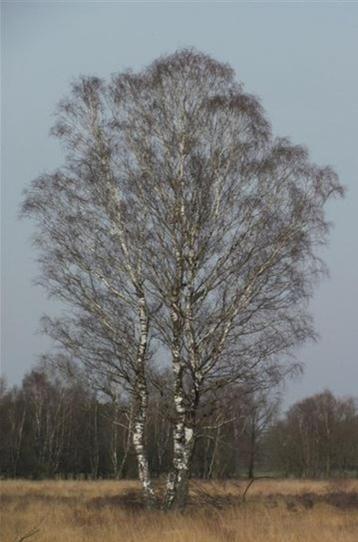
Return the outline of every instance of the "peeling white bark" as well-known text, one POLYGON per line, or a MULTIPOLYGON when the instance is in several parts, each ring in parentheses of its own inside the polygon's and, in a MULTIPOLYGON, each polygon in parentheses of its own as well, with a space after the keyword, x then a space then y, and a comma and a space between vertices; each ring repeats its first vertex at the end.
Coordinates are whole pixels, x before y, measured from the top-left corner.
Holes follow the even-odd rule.
POLYGON ((165 505, 167 509, 174 508, 183 508, 187 497, 188 487, 188 483, 191 467, 192 456, 194 444, 194 429, 188 425, 187 417, 189 412, 185 403, 185 396, 183 384, 183 367, 179 350, 175 348, 173 350, 173 366, 175 378, 175 383, 174 402, 176 414, 176 420, 173 430, 173 470, 168 477, 166 489, 166 496, 165 505))
POLYGON ((138 300, 140 327, 140 339, 138 349, 136 368, 136 376, 134 393, 135 401, 133 436, 133 443, 137 459, 139 479, 142 485, 145 500, 148 507, 154 506, 155 500, 155 493, 151 481, 148 461, 145 444, 145 426, 147 414, 148 399, 147 398, 147 388, 145 376, 145 356, 147 348, 148 339, 149 323, 146 307, 145 297, 141 295, 138 300))

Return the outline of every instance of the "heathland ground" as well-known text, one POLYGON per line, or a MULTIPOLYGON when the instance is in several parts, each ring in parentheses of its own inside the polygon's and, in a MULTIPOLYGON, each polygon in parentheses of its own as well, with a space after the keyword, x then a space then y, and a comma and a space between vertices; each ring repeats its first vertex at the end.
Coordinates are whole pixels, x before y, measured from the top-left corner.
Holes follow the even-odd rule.
POLYGON ((192 482, 189 505, 185 514, 163 513, 159 511, 147 511, 142 508, 138 483, 133 481, 41 481, 5 480, 1 483, 1 542, 19 542, 25 540, 33 542, 92 542, 96 541, 117 542, 316 542, 356 542, 358 538, 358 480, 313 481, 309 480, 257 480, 250 488, 243 501, 242 497, 248 482, 192 482))

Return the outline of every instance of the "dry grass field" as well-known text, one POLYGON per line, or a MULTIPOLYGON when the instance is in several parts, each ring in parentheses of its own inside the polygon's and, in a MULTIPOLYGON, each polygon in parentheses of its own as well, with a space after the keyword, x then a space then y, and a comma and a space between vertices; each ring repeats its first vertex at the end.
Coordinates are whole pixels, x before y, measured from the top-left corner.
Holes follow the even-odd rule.
POLYGON ((86 542, 102 541, 109 542, 334 542, 358 542, 358 480, 323 482, 318 481, 258 480, 251 487, 243 503, 241 497, 247 483, 222 482, 212 483, 193 482, 191 489, 191 500, 186 514, 165 514, 159 511, 149 512, 141 509, 137 482, 100 481, 96 482, 48 481, 37 482, 25 481, 1 481, 1 542, 86 542))

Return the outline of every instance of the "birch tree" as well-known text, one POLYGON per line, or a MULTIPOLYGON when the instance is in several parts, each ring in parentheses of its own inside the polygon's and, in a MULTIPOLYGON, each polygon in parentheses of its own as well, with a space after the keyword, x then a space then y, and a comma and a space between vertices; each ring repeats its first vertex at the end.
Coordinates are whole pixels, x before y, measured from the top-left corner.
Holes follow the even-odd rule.
POLYGON ((325 269, 317 254, 318 247, 326 241, 329 228, 324 213, 324 206, 329 198, 343 193, 335 171, 312 164, 305 148, 291 144, 287 138, 274 138, 261 106, 256 98, 247 94, 236 80, 232 68, 194 51, 183 51, 154 62, 147 70, 138 74, 122 74, 114 78, 109 88, 109 99, 113 116, 113 139, 120 149, 120 177, 126 180, 139 216, 146 216, 150 242, 146 247, 148 254, 148 287, 161 306, 152 321, 163 343, 170 353, 173 372, 173 396, 176 415, 173 431, 173 470, 168 479, 167 507, 184 507, 186 498, 200 402, 219 387, 238 381, 264 386, 278 381, 293 368, 291 363, 282 364, 294 347, 315 335, 306 305, 317 279, 325 269))
POLYGON ((62 169, 35 181, 25 200, 24 210, 39 222, 37 241, 41 251, 42 281, 49 292, 72 307, 71 316, 46 322, 46 330, 53 338, 96 373, 109 372, 129 388, 138 405, 133 434, 140 475, 147 496, 153 496, 145 450, 144 428, 148 399, 146 370, 150 354, 148 343, 151 336, 163 362, 172 369, 173 432, 173 465, 168 477, 165 505, 168 509, 185 507, 201 405, 233 381, 258 388, 268 387, 290 373, 294 365, 290 356, 296 346, 315 335, 306 304, 324 268, 316 250, 326 242, 329 226, 324 214, 325 203, 343 190, 333 169, 312 164, 306 149, 292 144, 287 138, 275 138, 258 99, 244 91, 231 68, 197 51, 185 50, 159 59, 139 73, 126 72, 113 76, 108 84, 96 78, 83 77, 73 85, 71 97, 61 103, 54 132, 67 146, 66 164, 62 169))
POLYGON ((51 296, 61 301, 64 308, 63 315, 58 318, 43 317, 43 330, 54 339, 59 348, 55 356, 72 361, 80 361, 91 375, 92 381, 108 379, 122 386, 130 395, 134 406, 133 443, 137 457, 139 476, 142 483, 146 502, 151 505, 155 497, 150 479, 145 443, 145 427, 148 401, 145 368, 148 355, 150 308, 144 291, 141 252, 142 245, 146 240, 140 223, 131 215, 129 197, 113 173, 110 164, 113 149, 106 133, 108 120, 104 118, 103 85, 97 78, 83 78, 73 85, 71 96, 59 104, 57 120, 52 132, 63 141, 67 153, 65 166, 54 173, 44 175, 35 180, 25 195, 23 214, 36 219, 37 227, 34 242, 39 249, 39 261, 42 271, 39 281, 51 296))

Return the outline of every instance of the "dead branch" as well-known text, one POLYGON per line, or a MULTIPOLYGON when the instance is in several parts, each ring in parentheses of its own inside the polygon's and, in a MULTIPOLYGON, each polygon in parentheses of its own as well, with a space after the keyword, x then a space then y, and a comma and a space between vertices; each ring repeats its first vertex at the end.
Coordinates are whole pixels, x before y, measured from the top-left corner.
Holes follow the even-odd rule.
POLYGON ((254 482, 255 481, 259 479, 274 479, 274 477, 270 476, 257 476, 259 477, 254 477, 250 479, 243 493, 242 497, 242 501, 243 503, 246 502, 246 495, 248 491, 254 482))
POLYGON ((15 542, 23 542, 24 540, 29 538, 33 536, 39 532, 40 531, 39 527, 35 527, 23 535, 18 539, 17 538, 15 542))

